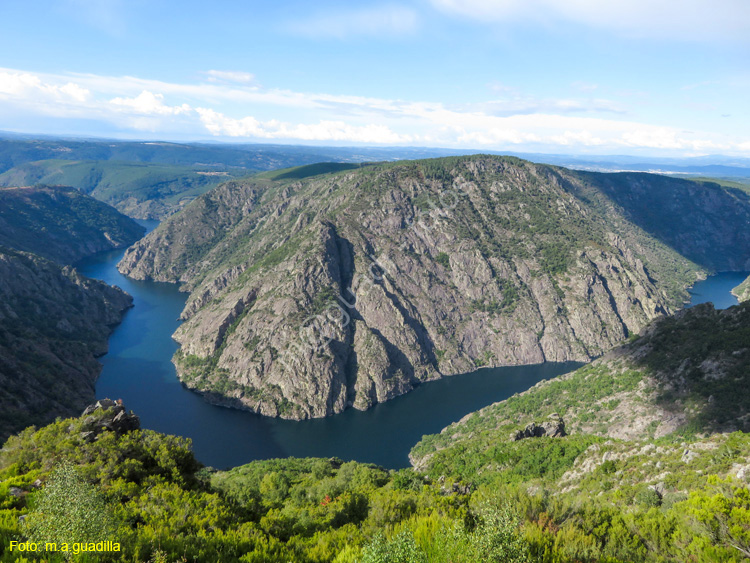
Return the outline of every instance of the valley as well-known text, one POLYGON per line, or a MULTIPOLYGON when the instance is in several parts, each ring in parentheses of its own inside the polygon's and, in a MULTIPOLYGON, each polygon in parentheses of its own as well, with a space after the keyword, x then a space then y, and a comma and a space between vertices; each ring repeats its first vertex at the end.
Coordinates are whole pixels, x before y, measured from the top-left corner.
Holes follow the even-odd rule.
POLYGON ((750 115, 748 102, 749 1, 634 2, 481 0, 262 2, 75 0, 40 2, 0 1, 0 563, 750 563, 750 115))
POLYGON ((51 423, 10 436, 0 451, 0 540, 35 534, 39 510, 25 498, 41 498, 66 471, 116 508, 98 512, 116 531, 129 557, 144 561, 177 554, 203 562, 220 550, 222 560, 360 561, 409 549, 418 557, 484 557, 493 541, 527 561, 684 561, 688 552, 733 562, 737 533, 711 534, 715 526, 735 525, 750 464, 750 443, 745 436, 750 400, 743 391, 747 374, 747 305, 740 305, 748 274, 748 197, 731 187, 632 173, 610 175, 565 170, 510 158, 482 155, 390 164, 327 163, 270 172, 224 182, 164 220, 135 222, 73 189, 57 187, 4 188, 5 240, 20 249, 0 249, 3 302, 0 319, 3 427, 8 436, 27 425, 51 423), (84 416, 51 422, 52 416, 70 416, 88 404, 84 416), (712 501, 732 509, 705 512, 712 501), (59 457, 74 463, 66 469, 54 464, 59 457), (120 400, 91 405, 95 396, 120 400))

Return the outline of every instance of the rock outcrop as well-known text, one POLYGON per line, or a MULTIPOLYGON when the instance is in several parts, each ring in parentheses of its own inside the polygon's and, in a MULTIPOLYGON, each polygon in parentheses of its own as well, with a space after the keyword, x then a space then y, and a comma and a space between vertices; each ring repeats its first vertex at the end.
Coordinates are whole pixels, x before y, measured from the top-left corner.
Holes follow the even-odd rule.
MULTIPOLYGON (((599 356, 656 317, 673 312, 685 298, 701 269, 640 227, 643 206, 652 202, 640 193, 649 181, 669 183, 669 193, 696 189, 694 200, 721 210, 734 206, 731 220, 743 224, 750 215, 750 203, 687 182, 642 174, 620 177, 617 189, 633 191, 633 200, 609 194, 608 175, 584 174, 503 157, 476 156, 369 166, 359 170, 273 181, 262 177, 226 183, 192 203, 126 252, 119 270, 136 279, 180 282, 190 294, 176 338, 182 347, 174 359, 182 382, 214 402, 274 416, 296 419, 327 416, 351 407, 363 409, 409 391, 421 382, 489 366, 528 364, 545 361, 586 360, 599 356)), ((737 265, 748 259, 741 233, 718 242, 714 253, 729 256, 732 245, 737 265)), ((710 213, 704 221, 673 226, 695 239, 714 228, 717 215, 710 213)))
POLYGON ((518 441, 527 438, 550 437, 563 437, 567 436, 563 419, 557 413, 550 415, 549 420, 538 424, 534 422, 528 424, 523 430, 519 430, 511 434, 511 441, 518 441))
MULTIPOLYGON (((685 438, 750 431, 750 302, 718 311, 709 303, 678 311, 674 316, 657 319, 647 326, 638 337, 615 348, 590 364, 568 374, 537 384, 529 390, 470 414, 434 435, 424 437, 410 454, 411 464, 422 470, 435 466, 449 465, 451 457, 491 456, 494 444, 564 432, 576 437, 594 436, 636 441, 659 439, 669 435, 681 435, 685 438), (547 417, 545 424, 533 423, 518 431, 519 425, 547 417)), ((698 455, 683 441, 681 453, 683 462, 689 463, 698 455)))
POLYGON ((121 401, 115 401, 108 399, 103 399, 86 407, 80 416, 84 419, 80 434, 81 438, 89 442, 96 441, 101 432, 113 432, 120 435, 140 428, 140 418, 131 411, 127 411, 121 401))

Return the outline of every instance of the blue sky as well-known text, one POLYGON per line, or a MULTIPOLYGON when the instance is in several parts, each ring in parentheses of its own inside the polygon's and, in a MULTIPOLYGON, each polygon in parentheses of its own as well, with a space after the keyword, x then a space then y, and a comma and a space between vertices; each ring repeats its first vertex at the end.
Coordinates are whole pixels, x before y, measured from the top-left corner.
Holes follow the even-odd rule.
POLYGON ((370 2, 264 2, 136 0, 3 0, 0 4, 0 129, 18 132, 147 139, 251 142, 436 146, 473 149, 580 154, 702 155, 719 154, 750 156, 750 4, 749 0, 430 0, 370 2))

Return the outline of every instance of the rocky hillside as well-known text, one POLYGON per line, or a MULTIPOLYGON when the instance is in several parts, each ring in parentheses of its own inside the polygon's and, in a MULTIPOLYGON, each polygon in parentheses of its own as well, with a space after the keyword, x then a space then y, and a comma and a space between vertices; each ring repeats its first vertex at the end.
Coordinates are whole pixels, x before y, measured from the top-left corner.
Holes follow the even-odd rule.
POLYGON ((731 291, 738 299, 741 303, 750 300, 750 277, 749 277, 738 286, 731 291))
POLYGON ((611 202, 618 207, 626 218, 667 244, 682 255, 713 271, 737 271, 750 270, 750 193, 734 188, 727 188, 713 182, 695 182, 650 174, 636 173, 592 174, 581 173, 581 176, 597 187, 592 203, 601 201, 598 196, 599 190, 611 202))
POLYGON ((703 266, 746 263, 750 249, 750 231, 741 227, 750 217, 750 204, 734 193, 711 186, 641 174, 617 175, 617 189, 634 195, 613 197, 611 176, 575 172, 505 157, 473 156, 366 166, 353 170, 351 165, 313 166, 226 183, 195 201, 127 251, 119 269, 130 277, 182 283, 191 294, 183 314, 185 322, 174 336, 183 346, 175 359, 182 382, 215 401, 268 415, 292 418, 322 417, 352 406, 362 409, 406 392, 423 381, 487 366, 523 364, 546 361, 588 360, 601 354, 655 318, 678 308, 701 269, 644 229, 653 200, 639 195, 650 178, 666 194, 684 190, 706 214, 697 220, 698 208, 670 219, 677 241, 712 239, 715 247, 703 266), (732 235, 724 224, 738 224, 732 235))
POLYGON ((0 188, 0 245, 15 249, 34 253, 62 264, 70 264, 86 256, 103 251, 123 247, 133 243, 143 235, 145 229, 113 208, 71 188, 38 186, 26 187, 0 188))
POLYGON ((85 278, 69 267, 61 267, 50 261, 31 254, 0 247, 0 443, 13 432, 32 424, 49 423, 57 417, 77 413, 94 399, 94 383, 102 367, 95 358, 107 351, 107 338, 113 326, 119 323, 123 311, 131 306, 132 299, 119 289, 85 278))
POLYGON ((703 304, 655 321, 629 343, 617 347, 600 359, 572 373, 553 380, 541 382, 528 391, 469 415, 435 435, 426 437, 415 447, 410 456, 413 464, 426 470, 450 471, 458 451, 464 458, 473 460, 474 468, 491 465, 500 444, 506 443, 526 426, 562 417, 567 433, 576 438, 598 436, 631 441, 646 441, 674 435, 687 439, 708 434, 750 430, 750 304, 739 305, 725 310, 715 310, 711 304, 703 304))

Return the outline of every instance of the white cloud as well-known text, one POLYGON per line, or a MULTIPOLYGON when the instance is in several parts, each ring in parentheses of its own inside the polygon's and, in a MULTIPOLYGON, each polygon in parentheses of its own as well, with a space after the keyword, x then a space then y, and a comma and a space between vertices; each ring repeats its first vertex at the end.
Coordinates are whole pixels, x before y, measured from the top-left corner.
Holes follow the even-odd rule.
POLYGON ((254 75, 250 73, 241 71, 231 71, 209 70, 204 73, 206 75, 209 82, 218 83, 252 84, 255 79, 254 75))
POLYGON ((547 24, 573 23, 604 30, 611 30, 633 37, 675 38, 689 41, 700 40, 718 41, 731 40, 747 41, 750 30, 750 3, 746 0, 525 0, 431 0, 432 4, 440 10, 485 22, 527 22, 547 24))
POLYGON ((295 139, 309 141, 343 141, 360 143, 391 144, 410 142, 410 137, 396 134, 386 126, 376 124, 354 125, 341 121, 322 120, 313 124, 293 124, 272 120, 262 123, 252 116, 236 119, 227 116, 208 108, 196 108, 202 123, 210 133, 216 136, 243 137, 253 137, 269 139, 295 139))
POLYGON ((142 115, 153 115, 160 116, 177 115, 187 113, 191 111, 190 105, 184 104, 177 106, 169 106, 164 103, 164 95, 144 90, 137 97, 131 98, 115 98, 109 101, 116 109, 142 115))
POLYGON ((44 82, 39 76, 29 73, 9 71, 0 71, 0 95, 4 95, 17 98, 28 98, 32 100, 36 99, 40 101, 61 101, 84 102, 89 99, 90 91, 73 82, 67 82, 59 84, 44 82))
POLYGON ((378 7, 313 15, 309 18, 290 22, 284 27, 287 31, 296 35, 313 38, 333 38, 342 39, 352 37, 368 36, 401 35, 413 32, 418 26, 417 14, 413 9, 397 5, 384 5, 378 7))

